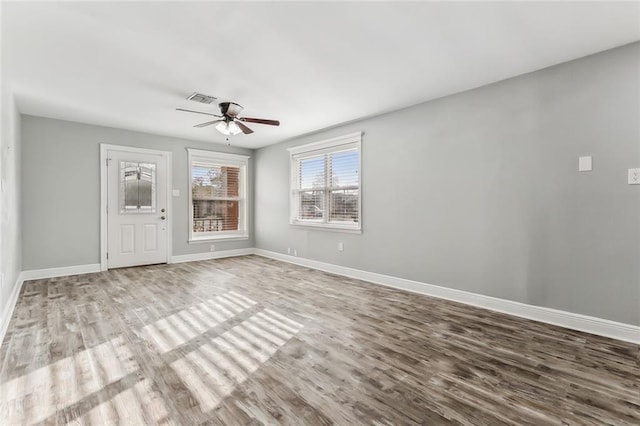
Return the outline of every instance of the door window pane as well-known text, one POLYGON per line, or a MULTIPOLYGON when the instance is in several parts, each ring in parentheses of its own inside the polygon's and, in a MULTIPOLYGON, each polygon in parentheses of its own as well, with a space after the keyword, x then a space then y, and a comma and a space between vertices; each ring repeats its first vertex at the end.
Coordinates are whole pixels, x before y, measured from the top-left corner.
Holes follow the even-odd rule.
POLYGON ((120 213, 155 213, 156 209, 156 164, 152 163, 145 163, 122 161, 120 163, 120 213))

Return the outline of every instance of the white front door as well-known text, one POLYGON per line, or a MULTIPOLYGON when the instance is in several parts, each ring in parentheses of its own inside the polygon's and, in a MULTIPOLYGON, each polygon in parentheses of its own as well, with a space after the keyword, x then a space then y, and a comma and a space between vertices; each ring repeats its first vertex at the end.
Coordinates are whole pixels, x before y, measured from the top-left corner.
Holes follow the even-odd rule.
POLYGON ((108 149, 107 157, 107 267, 111 268, 162 263, 167 263, 167 223, 168 219, 167 202, 167 155, 130 151, 121 151, 108 149))

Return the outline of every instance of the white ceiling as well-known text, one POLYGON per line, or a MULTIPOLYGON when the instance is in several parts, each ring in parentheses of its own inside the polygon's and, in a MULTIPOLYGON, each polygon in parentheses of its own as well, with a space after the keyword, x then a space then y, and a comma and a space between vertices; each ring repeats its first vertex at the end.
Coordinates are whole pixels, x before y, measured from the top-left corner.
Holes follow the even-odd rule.
POLYGON ((192 128, 207 117, 174 111, 177 107, 216 112, 218 107, 199 104, 184 99, 194 90, 243 104, 245 116, 280 119, 280 128, 253 124, 254 134, 231 137, 232 145, 256 148, 344 122, 397 109, 503 79, 632 42, 640 39, 640 2, 467 3, 435 2, 318 3, 302 2, 263 3, 177 2, 109 3, 6 3, 2 3, 2 79, 15 91, 22 113, 207 141, 224 142, 224 137, 211 128, 192 128))

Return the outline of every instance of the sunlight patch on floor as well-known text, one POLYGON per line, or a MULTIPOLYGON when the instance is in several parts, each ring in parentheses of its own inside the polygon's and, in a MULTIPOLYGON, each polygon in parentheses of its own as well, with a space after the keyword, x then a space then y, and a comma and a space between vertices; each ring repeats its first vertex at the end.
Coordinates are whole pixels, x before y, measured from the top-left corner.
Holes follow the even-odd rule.
POLYGON ((171 366, 200 405, 201 411, 206 412, 213 409, 240 384, 268 360, 291 338, 303 328, 302 324, 287 319, 273 311, 267 309, 253 316, 181 358, 173 362, 171 366))
POLYGON ((157 392, 153 391, 150 380, 145 379, 119 393, 110 399, 93 408, 81 418, 83 423, 99 425, 110 424, 136 425, 155 424, 159 424, 168 420, 168 414, 164 402, 157 392))
POLYGON ((170 351, 218 325, 233 318, 258 303, 238 294, 231 292, 185 309, 157 321, 142 328, 143 337, 154 344, 160 353, 164 353, 170 351))
POLYGON ((0 385, 1 406, 0 415, 8 424, 35 423, 45 420, 60 410, 67 408, 94 393, 132 373, 139 371, 139 366, 133 359, 133 355, 122 337, 118 337, 18 377, 0 385))

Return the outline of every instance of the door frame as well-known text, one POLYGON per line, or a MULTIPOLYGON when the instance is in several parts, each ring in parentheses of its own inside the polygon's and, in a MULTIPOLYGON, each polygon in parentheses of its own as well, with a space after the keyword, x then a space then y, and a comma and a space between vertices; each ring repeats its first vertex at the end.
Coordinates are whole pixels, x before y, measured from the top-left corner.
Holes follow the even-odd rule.
POLYGON ((172 251, 172 224, 173 220, 172 191, 173 182, 172 175, 172 152, 150 149, 101 143, 100 146, 100 270, 105 272, 108 268, 107 256, 108 246, 108 225, 107 210, 108 198, 107 185, 108 175, 107 167, 108 151, 112 150, 145 154, 159 155, 166 159, 167 165, 167 204, 168 220, 166 221, 167 231, 167 263, 171 263, 172 251))

